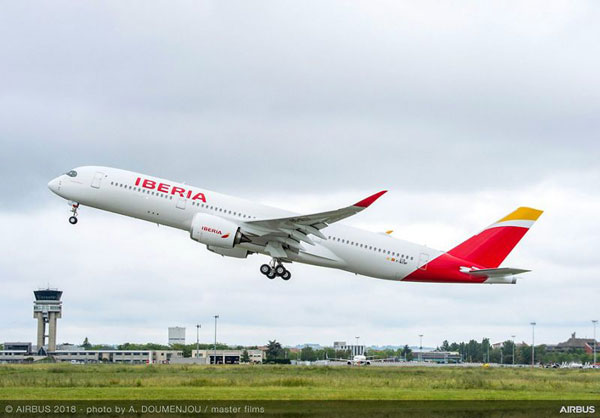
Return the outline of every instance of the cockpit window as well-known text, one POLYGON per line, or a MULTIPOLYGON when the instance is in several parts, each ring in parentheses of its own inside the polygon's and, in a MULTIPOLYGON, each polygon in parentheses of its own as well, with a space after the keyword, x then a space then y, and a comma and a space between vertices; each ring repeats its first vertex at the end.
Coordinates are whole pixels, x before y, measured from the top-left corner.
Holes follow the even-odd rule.
POLYGON ((75 177, 77 176, 77 172, 74 170, 72 170, 68 172, 65 174, 71 177, 75 177))

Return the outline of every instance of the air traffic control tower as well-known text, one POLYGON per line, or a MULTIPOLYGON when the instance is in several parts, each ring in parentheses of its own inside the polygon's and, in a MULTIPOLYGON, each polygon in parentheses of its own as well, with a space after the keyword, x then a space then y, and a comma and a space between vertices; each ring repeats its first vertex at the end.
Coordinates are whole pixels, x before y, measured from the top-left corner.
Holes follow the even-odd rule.
POLYGON ((62 308, 62 302, 60 299, 63 292, 56 289, 48 289, 34 291, 35 296, 33 318, 38 320, 37 333, 37 347, 38 351, 45 346, 46 337, 48 337, 47 351, 56 351, 56 335, 57 319, 61 318, 62 308), (48 333, 46 336, 46 324, 48 324, 48 333))

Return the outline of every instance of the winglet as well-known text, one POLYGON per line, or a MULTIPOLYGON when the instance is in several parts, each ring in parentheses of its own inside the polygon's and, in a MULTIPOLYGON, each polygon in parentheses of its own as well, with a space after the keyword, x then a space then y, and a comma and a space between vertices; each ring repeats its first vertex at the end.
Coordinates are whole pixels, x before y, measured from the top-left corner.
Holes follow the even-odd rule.
POLYGON ((353 206, 358 207, 366 208, 372 204, 374 202, 380 197, 388 191, 386 190, 382 191, 381 191, 354 204, 353 206))

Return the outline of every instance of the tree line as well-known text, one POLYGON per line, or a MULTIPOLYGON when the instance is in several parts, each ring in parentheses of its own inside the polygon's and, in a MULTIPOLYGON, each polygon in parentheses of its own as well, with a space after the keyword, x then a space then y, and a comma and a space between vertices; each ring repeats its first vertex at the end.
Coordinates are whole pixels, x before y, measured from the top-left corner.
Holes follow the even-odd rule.
MULTIPOLYGON (((513 364, 513 352, 514 354, 514 364, 531 364, 531 346, 526 344, 516 344, 508 339, 498 346, 492 347, 488 338, 484 338, 479 342, 472 339, 467 342, 449 342, 445 339, 435 351, 442 351, 459 352, 462 362, 513 364)), ((338 359, 343 360, 352 358, 351 352, 347 350, 336 350, 330 347, 315 349, 309 346, 304 347, 299 351, 284 347, 277 340, 270 340, 266 346, 265 361, 271 363, 288 363, 292 360, 310 361, 338 359)), ((584 363, 593 361, 593 354, 587 354, 581 349, 574 349, 564 353, 548 351, 545 344, 535 345, 535 362, 544 364, 570 362, 577 362, 584 363)), ((176 344, 172 346, 150 343, 143 344, 125 343, 117 346, 118 350, 175 350, 182 351, 184 357, 191 357, 192 351, 196 349, 196 344, 176 344)), ((415 354, 407 344, 403 348, 378 350, 374 349, 367 349, 366 355, 382 359, 392 359, 410 361, 415 358, 415 354)), ((246 349, 257 349, 258 347, 231 346, 221 343, 217 343, 216 350, 234 349, 245 350, 240 361, 245 362, 250 361, 246 349)), ((86 337, 82 345, 86 350, 114 349, 114 346, 98 345, 92 345, 86 337)), ((199 350, 211 350, 215 348, 214 344, 204 344, 199 344, 199 350)))

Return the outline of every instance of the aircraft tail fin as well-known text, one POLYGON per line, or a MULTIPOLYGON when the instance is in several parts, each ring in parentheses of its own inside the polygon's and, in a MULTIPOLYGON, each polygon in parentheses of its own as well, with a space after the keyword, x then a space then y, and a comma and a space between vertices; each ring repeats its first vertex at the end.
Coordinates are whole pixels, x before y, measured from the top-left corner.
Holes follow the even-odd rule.
POLYGON ((526 207, 520 207, 508 215, 488 227, 478 234, 470 238, 449 251, 448 254, 484 266, 492 268, 498 267, 527 232, 533 224, 541 215, 544 211, 526 207))

